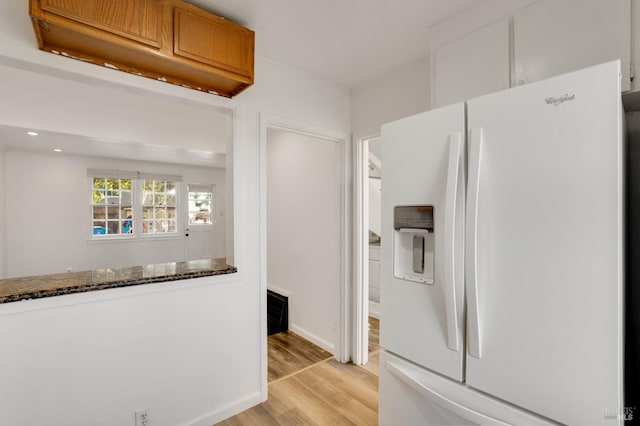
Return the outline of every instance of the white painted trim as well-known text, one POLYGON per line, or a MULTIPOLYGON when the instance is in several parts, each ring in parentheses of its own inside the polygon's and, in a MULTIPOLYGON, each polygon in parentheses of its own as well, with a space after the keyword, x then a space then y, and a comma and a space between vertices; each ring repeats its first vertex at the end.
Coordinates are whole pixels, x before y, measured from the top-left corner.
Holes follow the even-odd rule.
POLYGON ((342 278, 341 287, 339 333, 340 341, 339 345, 338 360, 342 363, 346 363, 352 359, 352 330, 353 294, 351 282, 352 282, 353 254, 351 249, 352 245, 352 222, 353 208, 352 206, 353 194, 351 182, 353 173, 352 160, 353 141, 352 138, 345 134, 342 140, 342 151, 341 160, 343 165, 341 178, 342 196, 341 233, 342 237, 341 252, 341 270, 342 278))
POLYGON ((296 334, 315 344, 325 350, 335 355, 334 349, 336 349, 334 344, 323 339, 294 324, 290 324, 290 330, 296 334))
POLYGON ((261 393, 257 392, 251 394, 248 396, 232 402, 215 411, 190 422, 185 424, 191 426, 208 426, 215 424, 235 415, 252 407, 259 404, 264 401, 261 397, 261 393))
POLYGON ((355 193, 354 202, 355 206, 354 231, 355 236, 354 253, 355 262, 354 273, 355 277, 354 300, 354 327, 353 334, 354 338, 353 361, 355 365, 364 365, 368 362, 367 339, 365 335, 365 326, 363 322, 365 315, 364 301, 368 299, 365 297, 368 269, 363 267, 368 263, 368 253, 365 249, 364 242, 365 235, 364 231, 367 226, 366 210, 367 192, 364 181, 364 177, 368 166, 365 165, 368 139, 357 139, 355 146, 354 166, 355 174, 355 193))
POLYGON ((374 317, 372 318, 380 319, 380 303, 369 300, 369 317, 374 317))
MULTIPOLYGON (((267 128, 274 128, 332 141, 338 143, 342 148, 339 159, 343 165, 341 172, 341 233, 342 237, 340 253, 341 263, 340 303, 338 323, 337 344, 331 344, 308 333, 292 324, 290 328, 297 333, 296 329, 301 330, 302 336, 325 348, 330 347, 332 352, 338 361, 345 363, 351 358, 350 344, 350 325, 351 303, 349 283, 350 266, 352 254, 349 250, 351 238, 349 227, 351 211, 349 200, 348 176, 351 169, 349 152, 351 144, 346 133, 266 112, 260 112, 260 147, 259 151, 260 159, 260 257, 260 291, 265 300, 264 308, 265 312, 261 313, 261 319, 265 324, 263 337, 266 345, 266 311, 267 269, 267 245, 266 241, 267 223, 267 128)), ((266 370, 262 382, 266 388, 266 370)), ((266 353, 263 361, 266 365, 266 353)))
POLYGON ((368 141, 380 138, 380 134, 356 138, 355 155, 353 161, 353 167, 355 171, 354 222, 354 229, 353 233, 355 241, 354 245, 355 283, 353 307, 354 319, 353 362, 358 365, 365 365, 368 361, 368 334, 369 300, 369 243, 368 238, 369 218, 368 214, 369 208, 368 177, 368 141))
POLYGON ((261 324, 260 328, 261 350, 262 354, 261 359, 261 374, 260 383, 263 395, 268 396, 268 362, 267 339, 268 334, 267 323, 267 304, 266 300, 267 280, 267 202, 266 197, 267 181, 267 122, 260 113, 259 134, 259 242, 259 288, 261 300, 260 301, 260 318, 261 324))

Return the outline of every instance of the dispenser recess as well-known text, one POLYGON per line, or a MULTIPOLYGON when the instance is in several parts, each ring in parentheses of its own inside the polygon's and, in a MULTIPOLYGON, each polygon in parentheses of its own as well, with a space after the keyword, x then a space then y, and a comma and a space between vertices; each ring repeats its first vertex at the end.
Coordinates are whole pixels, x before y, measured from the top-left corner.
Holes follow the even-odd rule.
POLYGON ((394 276, 400 279, 423 284, 434 284, 434 249, 435 245, 434 224, 434 207, 426 204, 425 206, 394 206, 394 244, 393 248, 394 266, 394 276))

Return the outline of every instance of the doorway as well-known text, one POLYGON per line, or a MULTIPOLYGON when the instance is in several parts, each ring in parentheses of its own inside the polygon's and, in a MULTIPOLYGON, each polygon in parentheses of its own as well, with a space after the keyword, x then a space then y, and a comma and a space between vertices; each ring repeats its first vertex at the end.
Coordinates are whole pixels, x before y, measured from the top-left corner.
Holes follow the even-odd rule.
MULTIPOLYGON (((350 245, 347 233, 348 204, 346 182, 347 168, 347 135, 342 133, 266 114, 261 114, 261 147, 260 151, 261 187, 261 292, 266 300, 267 289, 286 296, 289 302, 289 330, 332 354, 339 362, 347 362, 350 357, 348 313, 350 300, 347 280, 350 253, 347 249, 350 245)), ((266 341, 266 323, 264 333, 266 341)))
POLYGON ((214 230, 216 226, 216 214, 220 206, 216 204, 215 193, 216 184, 187 184, 186 204, 184 217, 186 218, 185 235, 185 260, 192 260, 219 257, 215 245, 216 244, 224 246, 224 241, 221 243, 217 241, 214 235, 214 230))
POLYGON ((267 288, 283 296, 290 295, 290 329, 308 340, 333 353, 335 349, 335 336, 339 314, 340 284, 341 208, 339 164, 340 158, 338 142, 283 129, 269 128, 267 134, 267 288))

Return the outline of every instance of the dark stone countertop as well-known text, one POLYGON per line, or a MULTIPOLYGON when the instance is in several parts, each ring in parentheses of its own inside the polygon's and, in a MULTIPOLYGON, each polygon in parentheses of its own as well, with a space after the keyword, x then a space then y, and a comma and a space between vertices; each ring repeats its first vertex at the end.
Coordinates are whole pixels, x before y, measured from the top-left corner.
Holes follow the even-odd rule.
POLYGON ((18 301, 100 290, 145 284, 165 282, 210 276, 228 274, 237 272, 237 268, 226 264, 225 258, 154 264, 134 267, 101 269, 86 271, 3 279, 0 280, 0 303, 6 303, 18 301))

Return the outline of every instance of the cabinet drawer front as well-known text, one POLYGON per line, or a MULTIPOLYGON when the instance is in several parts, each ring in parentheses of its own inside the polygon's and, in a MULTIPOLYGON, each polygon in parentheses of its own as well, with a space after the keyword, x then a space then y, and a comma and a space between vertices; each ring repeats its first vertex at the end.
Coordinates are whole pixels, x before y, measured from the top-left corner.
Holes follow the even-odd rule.
POLYGON ((174 54, 245 76, 253 82, 253 67, 254 33, 250 30, 228 21, 223 18, 212 15, 207 18, 176 7, 174 14, 174 54))
POLYGON ((100 0, 41 0, 41 10, 54 14, 130 39, 158 48, 160 44, 162 19, 162 2, 155 0, 112 0, 108 1, 100 0))

